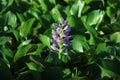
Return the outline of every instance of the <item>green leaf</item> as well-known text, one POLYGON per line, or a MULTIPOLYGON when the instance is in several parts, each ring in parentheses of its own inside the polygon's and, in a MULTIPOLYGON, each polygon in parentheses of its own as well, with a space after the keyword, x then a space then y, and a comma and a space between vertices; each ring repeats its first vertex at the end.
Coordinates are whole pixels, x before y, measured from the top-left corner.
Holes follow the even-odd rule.
POLYGON ((116 32, 110 35, 110 40, 115 42, 118 43, 120 42, 120 32, 116 32))
MULTIPOLYGON (((84 36, 80 35, 79 34, 79 39, 84 49, 85 48, 87 50, 90 48, 87 42, 88 42, 86 38, 84 36)), ((76 34, 76 36, 77 36, 77 35, 76 34)))
POLYGON ((21 36, 26 38, 30 32, 32 26, 35 20, 36 19, 32 18, 28 20, 24 22, 23 22, 19 28, 20 28, 20 34, 21 36))
POLYGON ((52 4, 56 4, 56 0, 50 0, 48 1, 52 4))
POLYGON ((89 42, 90 45, 94 45, 95 44, 95 40, 93 35, 91 34, 90 33, 90 38, 88 42, 89 42))
POLYGON ((6 24, 11 26, 11 27, 15 28, 17 23, 17 18, 15 14, 10 11, 9 11, 5 14, 4 19, 5 17, 5 22, 6 24))
POLYGON ((0 77, 1 75, 0 80, 12 80, 12 74, 10 70, 3 60, 0 58, 0 77))
POLYGON ((48 36, 44 35, 40 35, 39 38, 42 43, 49 48, 50 48, 50 40, 48 36))
POLYGON ((6 6, 1 10, 0 15, 6 12, 7 10, 8 12, 8 10, 12 4, 13 4, 14 0, 8 0, 8 2, 6 6))
POLYGON ((8 48, 2 48, 0 51, 1 54, 2 52, 2 56, 4 60, 8 66, 12 65, 13 61, 13 52, 8 48))
POLYGON ((92 0, 86 0, 84 1, 88 4, 92 2, 92 0))
POLYGON ((93 11, 86 16, 84 16, 81 18, 85 17, 84 22, 90 26, 95 26, 96 29, 98 29, 98 25, 102 22, 105 12, 103 11, 97 10, 95 10, 93 11))
POLYGON ((78 13, 78 17, 82 16, 81 15, 82 10, 85 4, 85 2, 81 0, 79 0, 75 2, 72 6, 70 11, 71 15, 75 15, 74 16, 78 13))
POLYGON ((25 56, 32 46, 30 43, 29 45, 30 41, 31 40, 28 40, 24 41, 19 45, 15 55, 14 58, 14 62, 15 62, 22 57, 25 56))
POLYGON ((106 13, 108 17, 113 18, 113 16, 114 16, 116 11, 115 10, 115 9, 109 6, 108 6, 106 10, 106 13))
POLYGON ((100 75, 104 76, 115 77, 119 77, 120 75, 120 71, 118 70, 120 66, 120 62, 116 59, 111 60, 107 59, 101 59, 99 63, 98 63, 100 67, 102 70, 102 74, 100 75))
POLYGON ((105 13, 103 12, 105 11, 95 10, 90 13, 89 14, 87 17, 87 21, 86 22, 90 25, 100 24, 102 20, 105 13))
POLYGON ((12 38, 11 37, 3 36, 1 37, 0 38, 0 45, 4 45, 8 42, 12 40, 12 38))
POLYGON ((37 55, 41 56, 41 52, 42 54, 44 47, 45 49, 45 45, 43 44, 37 44, 34 46, 38 48, 32 52, 29 52, 28 55, 36 55, 39 56, 37 55))
POLYGON ((63 75, 64 78, 70 75, 71 73, 70 69, 68 68, 67 68, 63 70, 63 74, 64 76, 63 75))
POLYGON ((24 17, 22 13, 16 13, 18 18, 21 23, 26 20, 24 18, 24 17))
POLYGON ((97 36, 97 32, 94 28, 90 26, 85 22, 84 23, 83 18, 82 20, 84 25, 84 26, 87 30, 87 32, 88 30, 90 34, 91 33, 93 35, 97 36))
POLYGON ((51 15, 54 20, 57 21, 61 20, 62 18, 62 16, 59 10, 59 6, 61 5, 56 5, 51 11, 51 15))
POLYGON ((41 5, 40 5, 44 13, 48 11, 48 9, 47 5, 46 5, 44 0, 39 0, 41 5))
POLYGON ((83 47, 81 43, 81 37, 79 36, 75 36, 72 42, 72 47, 75 51, 79 52, 83 52, 83 47))
POLYGON ((19 41, 20 37, 19 32, 16 30, 10 29, 12 30, 10 30, 7 32, 13 33, 13 34, 17 41, 19 41))
POLYGON ((75 27, 75 20, 74 16, 70 15, 71 16, 67 16, 67 19, 70 26, 75 27))
POLYGON ((28 62, 30 63, 26 63, 27 66, 30 70, 35 71, 41 72, 42 70, 42 68, 38 65, 32 62, 28 62))
POLYGON ((90 6, 85 6, 82 11, 83 14, 87 12, 90 8, 90 6))
POLYGON ((96 52, 99 53, 106 50, 106 43, 100 43, 97 45, 96 52))
POLYGON ((2 48, 2 51, 1 51, 3 55, 9 56, 9 57, 13 58, 13 52, 8 48, 2 48))

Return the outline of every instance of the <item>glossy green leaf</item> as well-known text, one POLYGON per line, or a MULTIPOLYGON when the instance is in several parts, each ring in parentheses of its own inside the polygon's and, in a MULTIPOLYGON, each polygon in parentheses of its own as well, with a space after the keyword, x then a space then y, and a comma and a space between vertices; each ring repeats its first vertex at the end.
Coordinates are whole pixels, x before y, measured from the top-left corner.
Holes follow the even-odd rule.
POLYGON ((17 23, 17 18, 15 14, 9 11, 10 12, 7 12, 4 18, 5 18, 5 22, 6 24, 11 26, 11 27, 15 28, 17 23))
MULTIPOLYGON (((92 12, 88 15, 87 19, 87 23, 90 25, 94 25, 98 26, 102 21, 105 13, 104 11, 97 10, 92 12)), ((98 28, 97 26, 96 28, 98 28)))
POLYGON ((70 75, 71 73, 70 69, 67 68, 63 70, 63 71, 64 76, 62 77, 66 77, 70 75))
POLYGON ((25 21, 24 16, 22 13, 16 13, 18 18, 21 23, 24 21, 25 21))
POLYGON ((13 53, 11 49, 7 48, 2 48, 0 52, 1 54, 2 52, 2 56, 4 60, 4 62, 5 60, 8 66, 12 65, 13 61, 13 53))
POLYGON ((93 1, 91 0, 86 0, 84 1, 88 4, 93 1))
POLYGON ((67 17, 67 19, 70 26, 71 24, 71 27, 75 27, 75 20, 74 16, 71 15, 67 17))
POLYGON ((106 43, 101 43, 97 45, 96 52, 99 53, 106 50, 106 43))
POLYGON ((80 17, 82 12, 82 10, 85 4, 85 2, 81 0, 77 0, 72 6, 70 11, 71 15, 77 15, 78 13, 78 17, 80 17))
POLYGON ((76 36, 76 38, 75 36, 72 42, 72 48, 78 52, 83 52, 83 47, 81 41, 80 36, 76 36))
POLYGON ((111 7, 107 7, 106 11, 106 15, 107 13, 108 17, 113 18, 113 17, 115 14, 115 9, 111 7))
POLYGON ((30 32, 31 30, 31 28, 35 20, 36 19, 32 18, 28 20, 24 22, 23 22, 19 28, 20 28, 20 34, 21 36, 26 38, 30 32))
POLYGON ((1 37, 0 38, 0 44, 3 45, 4 45, 8 42, 12 40, 12 38, 11 37, 3 36, 1 37))
POLYGON ((17 41, 19 41, 20 37, 19 32, 16 30, 11 30, 9 31, 11 34, 12 32, 17 41))
MULTIPOLYGON (((90 27, 86 22, 83 22, 84 26, 87 30, 88 32, 96 36, 97 36, 97 31, 95 29, 95 27, 94 29, 91 25, 90 27)), ((83 19, 82 18, 82 20, 83 20, 83 19)))
POLYGON ((84 22, 85 22, 90 26, 95 26, 96 29, 98 29, 98 25, 102 22, 105 12, 100 10, 95 10, 93 11, 86 16, 82 16, 85 17, 84 22))
POLYGON ((42 70, 42 68, 38 65, 32 62, 28 62, 30 63, 26 63, 27 66, 30 70, 37 71, 41 72, 42 70))
POLYGON ((115 42, 118 43, 120 42, 120 32, 116 32, 114 33, 110 36, 110 40, 115 42))
POLYGON ((0 13, 1 14, 2 14, 6 12, 7 12, 7 11, 13 3, 15 1, 13 0, 8 0, 8 2, 4 4, 6 4, 6 5, 2 10, 0 13))
POLYGON ((62 16, 58 8, 60 5, 56 5, 51 11, 51 15, 54 20, 57 21, 61 20, 62 18, 62 16))
POLYGON ((55 4, 56 4, 56 1, 54 0, 49 0, 50 3, 55 4))
POLYGON ((8 48, 2 48, 2 51, 1 51, 3 55, 9 56, 9 57, 13 58, 13 52, 8 48))
POLYGON ((50 48, 50 40, 48 36, 44 35, 40 35, 39 38, 43 44, 49 48, 50 48))
POLYGON ((41 7, 44 13, 47 12, 48 8, 44 0, 39 0, 41 5, 41 7))
POLYGON ((95 43, 95 40, 93 35, 91 33, 90 35, 89 44, 92 45, 96 44, 95 43))

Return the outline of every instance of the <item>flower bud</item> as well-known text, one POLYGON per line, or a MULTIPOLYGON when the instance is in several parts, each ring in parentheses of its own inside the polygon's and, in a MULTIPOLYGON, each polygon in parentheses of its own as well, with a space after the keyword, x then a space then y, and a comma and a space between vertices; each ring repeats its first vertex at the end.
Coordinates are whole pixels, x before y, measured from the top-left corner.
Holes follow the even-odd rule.
POLYGON ((68 24, 68 21, 66 20, 61 20, 60 23, 65 26, 66 25, 68 24))

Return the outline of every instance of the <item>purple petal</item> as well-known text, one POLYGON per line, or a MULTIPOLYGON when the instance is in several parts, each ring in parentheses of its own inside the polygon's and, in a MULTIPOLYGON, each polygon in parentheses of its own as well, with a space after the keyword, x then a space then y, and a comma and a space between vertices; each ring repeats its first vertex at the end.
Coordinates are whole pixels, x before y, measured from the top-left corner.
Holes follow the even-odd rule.
POLYGON ((65 31, 64 32, 63 36, 66 37, 69 35, 69 32, 65 31))
POLYGON ((67 48, 68 47, 64 47, 62 50, 62 52, 66 52, 65 51, 67 48))
POLYGON ((64 30, 68 32, 70 32, 71 28, 70 26, 65 26, 64 30))
POLYGON ((64 41, 68 41, 67 42, 74 37, 72 36, 66 36, 64 39, 64 41))
POLYGON ((68 21, 66 20, 62 20, 59 22, 63 25, 67 25, 68 23, 68 21))
POLYGON ((51 47, 53 50, 58 50, 58 47, 56 43, 53 43, 51 47))
POLYGON ((63 39, 59 37, 56 39, 58 43, 62 42, 63 40, 63 39))
POLYGON ((56 30, 56 31, 59 35, 62 31, 62 29, 58 27, 56 30))
POLYGON ((68 42, 67 42, 63 44, 66 48, 70 48, 71 46, 72 45, 68 42))
POLYGON ((57 27, 61 27, 56 23, 54 23, 53 26, 57 28, 57 27))
POLYGON ((54 30, 52 30, 52 35, 53 39, 59 38, 58 37, 58 33, 54 30))

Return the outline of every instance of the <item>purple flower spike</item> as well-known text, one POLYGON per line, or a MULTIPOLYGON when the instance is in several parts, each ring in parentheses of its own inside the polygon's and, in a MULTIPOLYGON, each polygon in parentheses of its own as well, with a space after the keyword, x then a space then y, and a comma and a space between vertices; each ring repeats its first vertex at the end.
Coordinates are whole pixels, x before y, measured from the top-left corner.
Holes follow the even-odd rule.
MULTIPOLYGON (((61 54, 68 55, 69 51, 70 46, 71 48, 70 39, 73 37, 69 35, 69 33, 71 29, 71 27, 67 25, 69 23, 67 22, 69 21, 63 20, 59 23, 61 24, 58 24, 54 23, 55 29, 56 30, 52 30, 52 37, 51 44, 52 42, 51 49, 57 53, 61 54)), ((60 58, 60 55, 59 56, 60 58)))

